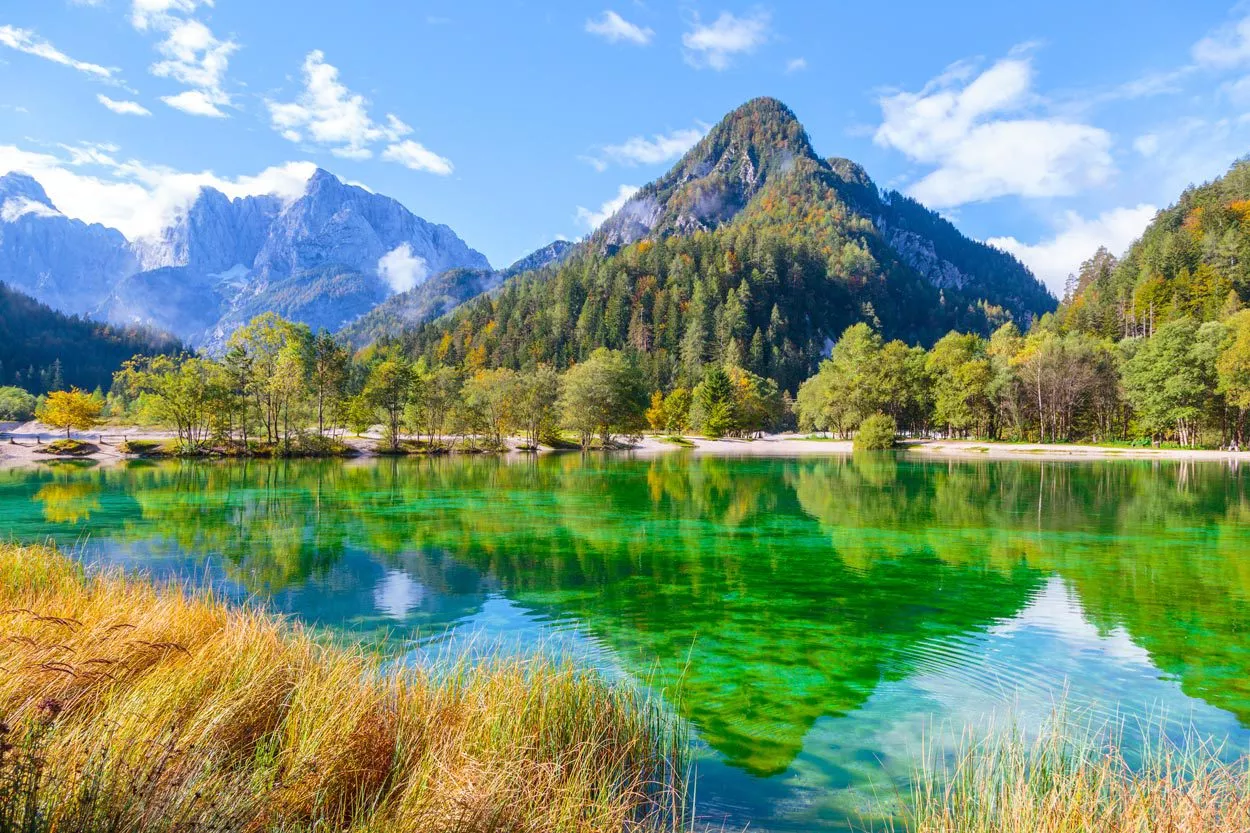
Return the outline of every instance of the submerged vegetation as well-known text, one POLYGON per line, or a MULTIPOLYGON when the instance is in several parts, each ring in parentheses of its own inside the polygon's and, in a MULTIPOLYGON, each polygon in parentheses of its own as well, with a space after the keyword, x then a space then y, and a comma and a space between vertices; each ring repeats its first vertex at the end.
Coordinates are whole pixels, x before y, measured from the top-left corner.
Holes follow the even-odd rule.
POLYGON ((390 669, 358 650, 321 644, 308 633, 265 614, 111 575, 86 577, 73 562, 52 550, 0 544, 0 627, 5 637, 0 657, 0 829, 27 833, 184 830, 523 831, 653 831, 683 828, 687 746, 666 715, 631 688, 607 684, 592 673, 543 659, 453 663, 434 669, 390 669))

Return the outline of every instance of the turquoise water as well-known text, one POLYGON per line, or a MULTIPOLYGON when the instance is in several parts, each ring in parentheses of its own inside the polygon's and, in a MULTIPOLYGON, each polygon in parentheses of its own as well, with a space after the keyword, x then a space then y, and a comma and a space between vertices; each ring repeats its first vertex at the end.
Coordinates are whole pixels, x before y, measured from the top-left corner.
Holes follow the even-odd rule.
POLYGON ((278 610, 347 636, 381 642, 400 659, 415 662, 467 646, 568 652, 604 671, 652 686, 694 730, 698 745, 698 809, 709 821, 760 830, 842 829, 888 813, 926 741, 939 747, 965 726, 1010 717, 1029 728, 1048 718, 1058 700, 1080 715, 1227 739, 1230 755, 1250 749, 1250 495, 1247 473, 1221 464, 1145 462, 931 461, 885 456, 788 459, 718 458, 675 453, 656 458, 560 456, 218 464, 134 463, 112 468, 62 466, 0 471, 0 529, 14 539, 75 545, 87 560, 218 587, 233 598, 257 597, 278 610))

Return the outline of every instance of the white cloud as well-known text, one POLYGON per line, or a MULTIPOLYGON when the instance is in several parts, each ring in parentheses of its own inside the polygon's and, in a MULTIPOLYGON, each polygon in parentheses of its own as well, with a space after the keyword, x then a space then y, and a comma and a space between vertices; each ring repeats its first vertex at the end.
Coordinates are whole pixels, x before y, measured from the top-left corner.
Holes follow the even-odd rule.
POLYGON ((200 90, 188 90, 178 94, 161 97, 161 101, 170 107, 191 115, 201 116, 213 118, 226 118, 227 114, 217 107, 219 102, 210 93, 200 90))
MULTIPOLYGON (((159 18, 175 13, 189 14, 193 12, 200 3, 195 0, 133 0, 131 22, 137 29, 144 30, 152 26, 159 26, 159 18)), ((212 0, 205 0, 204 5, 213 6, 212 0)))
POLYGON ((1250 63, 1250 15, 1238 21, 1227 24, 1195 44, 1192 50, 1193 60, 1200 66, 1212 68, 1230 68, 1250 63))
POLYGON ((1058 230, 1052 238, 1031 245, 1023 243, 1013 237, 990 238, 987 242, 1016 256, 1058 296, 1062 297, 1067 277, 1077 271, 1081 263, 1088 258, 1102 245, 1118 256, 1122 254, 1142 233, 1155 216, 1158 210, 1155 206, 1143 203, 1133 207, 1124 207, 1105 212, 1094 219, 1087 219, 1071 211, 1065 213, 1058 222, 1058 230))
POLYGON ((600 157, 586 159, 600 171, 606 169, 608 162, 631 166, 660 164, 678 158, 696 144, 706 134, 706 127, 674 130, 667 134, 656 134, 649 138, 642 136, 632 137, 619 144, 605 146, 600 157))
POLYGON ((171 79, 189 88, 181 93, 163 96, 161 100, 167 105, 190 115, 223 118, 228 115, 222 108, 232 106, 232 96, 223 89, 230 57, 239 47, 235 41, 218 39, 206 24, 190 15, 201 5, 212 6, 212 0, 133 0, 131 22, 140 31, 157 31, 164 37, 155 46, 162 59, 149 68, 154 76, 171 79))
POLYGON ((1154 134, 1145 134, 1136 138, 1133 143, 1133 147, 1141 156, 1149 158, 1153 156, 1158 152, 1160 145, 1160 141, 1158 135, 1154 134))
POLYGON ((125 115, 130 115, 147 116, 152 115, 150 111, 137 102, 122 100, 116 100, 102 94, 98 94, 97 99, 103 106, 115 113, 125 115))
POLYGON ((15 27, 11 25, 0 26, 0 45, 53 62, 102 79, 111 79, 116 71, 115 69, 88 62, 74 59, 62 52, 30 30, 15 27))
POLYGON ((378 260, 378 274, 385 279, 395 292, 405 292, 424 282, 429 273, 426 261, 421 257, 413 254, 410 243, 404 242, 378 260))
POLYGON ((718 71, 728 69, 735 55, 751 53, 769 38, 769 16, 762 12, 746 17, 738 17, 728 12, 722 12, 715 22, 703 26, 696 17, 691 30, 682 35, 686 61, 696 68, 707 67, 718 71))
POLYGON ((788 61, 786 65, 786 73, 792 73, 799 72, 804 70, 808 67, 808 63, 804 57, 797 57, 788 61))
POLYGON ((975 77, 968 65, 955 65, 917 93, 897 92, 880 99, 884 119, 873 137, 877 144, 899 150, 913 160, 936 168, 907 190, 912 196, 934 207, 948 207, 1008 195, 1043 197, 1069 195, 1107 181, 1114 172, 1110 135, 1100 128, 1056 118, 1030 118, 1022 114, 1035 101, 1031 92, 1032 72, 1028 58, 1004 59, 975 77))
POLYGON ((639 45, 647 45, 655 34, 651 28, 644 28, 625 20, 614 11, 606 10, 599 19, 590 19, 586 21, 585 30, 589 33, 602 37, 612 43, 626 41, 639 45))
POLYGON ((32 214, 42 217, 51 217, 62 216, 60 212, 43 203, 35 201, 25 197, 7 199, 0 208, 0 220, 7 222, 13 222, 25 215, 32 214))
POLYGON ((186 172, 132 160, 121 161, 114 157, 118 149, 109 145, 84 145, 66 148, 67 156, 27 151, 12 145, 0 145, 0 175, 14 171, 24 172, 38 180, 59 210, 67 216, 91 223, 99 223, 116 228, 132 240, 156 234, 193 200, 202 187, 214 187, 232 198, 249 195, 272 194, 290 201, 303 194, 308 180, 317 167, 312 162, 291 162, 268 168, 253 176, 221 177, 210 171, 186 172))
POLYGON ((578 221, 585 225, 592 231, 597 228, 625 205, 635 193, 639 190, 639 186, 627 185, 621 185, 618 190, 618 194, 613 198, 603 203, 598 210, 592 210, 581 206, 577 207, 576 217, 578 221))
POLYGON ((381 155, 384 160, 396 162, 414 170, 422 170, 441 175, 450 175, 454 169, 451 161, 429 150, 419 143, 412 140, 405 140, 388 146, 381 155))
POLYGON ((413 168, 444 175, 452 173, 452 163, 417 142, 404 139, 413 129, 393 114, 387 114, 383 123, 376 122, 369 114, 369 102, 365 97, 348 89, 339 79, 339 68, 327 63, 323 52, 316 50, 306 56, 303 66, 304 89, 294 102, 267 101, 272 127, 291 142, 309 142, 327 147, 337 156, 352 159, 366 159, 373 155, 372 146, 380 142, 388 143, 381 158, 413 168))

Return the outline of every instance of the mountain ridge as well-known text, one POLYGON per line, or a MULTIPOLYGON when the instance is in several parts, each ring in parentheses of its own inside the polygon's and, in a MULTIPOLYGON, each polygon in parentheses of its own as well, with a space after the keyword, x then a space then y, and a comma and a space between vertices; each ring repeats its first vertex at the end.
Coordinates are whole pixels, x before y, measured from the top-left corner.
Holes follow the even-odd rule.
POLYGON ((298 197, 287 200, 268 194, 232 198, 207 186, 154 237, 128 240, 117 230, 69 219, 57 211, 36 179, 16 172, 0 178, 0 280, 65 312, 96 317, 119 325, 157 327, 197 346, 220 349, 230 332, 257 312, 271 310, 311 326, 339 329, 400 289, 395 280, 418 283, 430 275, 458 267, 489 269, 488 259, 462 241, 449 226, 428 222, 391 198, 342 181, 318 167, 298 197), (400 277, 388 273, 383 258, 396 254, 400 277))
POLYGON ((706 363, 734 362, 793 390, 847 325, 865 320, 889 337, 929 345, 952 328, 987 333, 1008 319, 1024 324, 1054 309, 1057 301, 1013 255, 963 236, 949 222, 898 193, 881 191, 862 168, 846 159, 818 157, 794 112, 776 99, 759 98, 731 111, 663 175, 643 187, 552 272, 519 274, 495 290, 406 335, 410 348, 432 360, 517 367, 543 360, 563 368, 599 346, 636 351, 654 388, 696 383, 706 363))

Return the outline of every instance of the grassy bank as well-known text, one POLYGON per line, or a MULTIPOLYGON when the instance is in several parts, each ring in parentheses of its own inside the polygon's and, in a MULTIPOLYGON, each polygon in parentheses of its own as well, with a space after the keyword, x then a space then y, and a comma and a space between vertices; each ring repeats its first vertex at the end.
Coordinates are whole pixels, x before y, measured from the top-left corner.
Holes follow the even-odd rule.
POLYGON ((965 741, 955 754, 941 761, 931 760, 915 781, 908 829, 916 833, 1244 833, 1250 829, 1250 768, 1246 759, 1229 763, 1218 746, 1191 740, 1179 745, 1151 729, 1143 751, 1130 760, 1116 731, 1091 729, 1058 717, 1033 740, 1025 740, 1018 732, 995 732, 965 741))
POLYGON ((293 624, 116 576, 86 577, 70 560, 51 550, 0 545, 0 803, 0 831, 314 831, 656 831, 682 828, 686 743, 657 709, 634 693, 578 670, 540 660, 458 665, 436 673, 384 671, 375 657, 321 644, 293 624))

